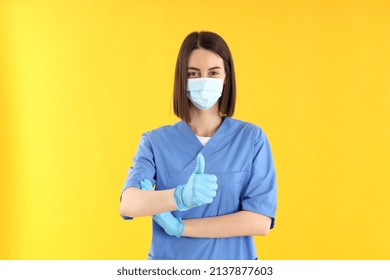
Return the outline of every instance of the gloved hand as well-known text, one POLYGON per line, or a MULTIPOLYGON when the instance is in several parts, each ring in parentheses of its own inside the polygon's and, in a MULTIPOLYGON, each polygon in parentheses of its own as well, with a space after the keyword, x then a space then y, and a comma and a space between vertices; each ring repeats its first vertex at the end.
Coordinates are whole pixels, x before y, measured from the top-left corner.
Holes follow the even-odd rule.
POLYGON ((180 217, 176 217, 170 212, 164 212, 153 216, 153 219, 164 229, 167 234, 171 236, 175 236, 178 238, 182 236, 184 229, 184 224, 181 219, 180 217))
POLYGON ((182 211, 187 210, 191 208, 212 202, 214 197, 216 196, 216 191, 218 187, 217 182, 217 177, 212 174, 204 174, 205 165, 205 161, 203 156, 200 152, 197 157, 197 164, 195 169, 188 181, 186 185, 179 185, 174 191, 174 199, 178 210, 182 211))
MULTIPOLYGON (((172 236, 181 237, 182 234, 184 230, 184 225, 180 217, 174 217, 171 212, 165 212, 163 213, 157 214, 153 216, 153 218, 165 231, 168 235, 172 236)), ((153 186, 150 180, 146 179, 140 182, 141 188, 141 190, 153 190, 153 186)))

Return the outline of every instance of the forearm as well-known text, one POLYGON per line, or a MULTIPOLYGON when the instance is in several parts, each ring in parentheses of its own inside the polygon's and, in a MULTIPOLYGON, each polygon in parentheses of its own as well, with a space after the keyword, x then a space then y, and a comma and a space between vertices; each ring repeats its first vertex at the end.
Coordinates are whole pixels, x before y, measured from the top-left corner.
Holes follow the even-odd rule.
POLYGON ((141 190, 134 187, 130 187, 124 191, 122 195, 122 199, 120 205, 120 215, 123 216, 135 217, 144 216, 149 216, 164 212, 172 211, 177 209, 174 199, 174 194, 173 196, 174 189, 165 190, 161 191, 153 191, 141 190))
POLYGON ((184 224, 184 231, 182 236, 204 238, 221 238, 239 236, 267 235, 270 229, 271 221, 271 217, 248 211, 240 211, 235 213, 226 215, 206 218, 191 219, 183 220, 184 224))

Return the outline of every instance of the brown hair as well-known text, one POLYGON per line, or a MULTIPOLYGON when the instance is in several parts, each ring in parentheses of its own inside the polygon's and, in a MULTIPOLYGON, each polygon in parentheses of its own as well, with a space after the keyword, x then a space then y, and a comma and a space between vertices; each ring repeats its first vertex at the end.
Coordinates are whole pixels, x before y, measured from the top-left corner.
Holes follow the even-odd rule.
POLYGON ((211 51, 223 59, 226 74, 222 96, 219 100, 219 110, 221 115, 231 117, 234 113, 236 97, 236 87, 234 67, 231 53, 225 41, 216 33, 204 31, 192 32, 185 38, 180 48, 176 64, 174 83, 174 97, 173 95, 174 110, 174 114, 189 124, 190 120, 190 102, 187 96, 186 90, 187 92, 188 59, 192 50, 202 48, 211 51))

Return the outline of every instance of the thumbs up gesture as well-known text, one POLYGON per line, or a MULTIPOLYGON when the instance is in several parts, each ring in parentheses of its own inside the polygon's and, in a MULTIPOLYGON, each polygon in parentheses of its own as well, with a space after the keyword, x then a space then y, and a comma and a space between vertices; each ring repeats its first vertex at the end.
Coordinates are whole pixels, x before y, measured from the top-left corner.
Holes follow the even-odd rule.
POLYGON ((205 204, 211 203, 216 195, 217 187, 218 189, 217 181, 217 177, 212 174, 204 174, 205 166, 205 161, 203 156, 200 152, 197 157, 197 164, 195 169, 188 181, 186 185, 180 185, 175 189, 174 193, 174 197, 177 208, 181 211, 187 210, 191 208, 205 204))

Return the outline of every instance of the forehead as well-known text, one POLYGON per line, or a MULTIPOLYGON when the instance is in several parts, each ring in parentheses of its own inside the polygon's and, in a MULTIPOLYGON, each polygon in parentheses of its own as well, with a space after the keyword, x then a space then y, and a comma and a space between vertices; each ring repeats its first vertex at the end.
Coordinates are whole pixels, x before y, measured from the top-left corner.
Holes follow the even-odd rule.
POLYGON ((193 67, 201 69, 206 69, 217 66, 221 67, 223 69, 224 64, 223 63, 223 59, 216 54, 208 50, 200 48, 201 49, 196 49, 191 52, 189 56, 188 63, 188 67, 193 67))

